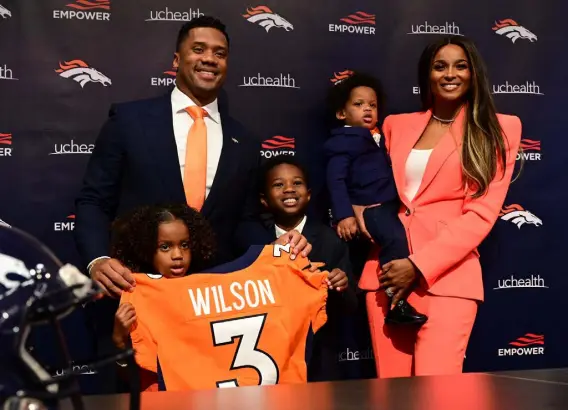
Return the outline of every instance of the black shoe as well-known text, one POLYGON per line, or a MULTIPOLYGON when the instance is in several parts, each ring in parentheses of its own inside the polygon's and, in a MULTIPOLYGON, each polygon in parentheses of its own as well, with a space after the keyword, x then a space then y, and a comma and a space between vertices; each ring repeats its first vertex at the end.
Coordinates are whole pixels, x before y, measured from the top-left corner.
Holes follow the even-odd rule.
POLYGON ((388 312, 385 318, 385 323, 390 324, 416 324, 421 325, 425 323, 429 317, 416 311, 413 306, 409 304, 406 300, 400 300, 397 305, 388 312))

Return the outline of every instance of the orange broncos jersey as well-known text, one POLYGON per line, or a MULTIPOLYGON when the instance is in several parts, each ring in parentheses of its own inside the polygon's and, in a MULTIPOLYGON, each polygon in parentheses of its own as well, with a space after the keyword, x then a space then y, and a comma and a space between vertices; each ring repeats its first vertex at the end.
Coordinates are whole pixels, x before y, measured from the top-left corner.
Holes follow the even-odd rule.
POLYGON ((156 372, 167 390, 200 389, 307 382, 307 373, 305 360, 306 342, 310 326, 314 333, 326 323, 327 286, 324 281, 328 272, 311 273, 307 268, 310 264, 309 259, 299 256, 294 260, 290 260, 290 246, 271 245, 251 248, 243 257, 217 268, 215 273, 201 273, 173 279, 151 274, 136 274, 136 286, 132 293, 123 292, 121 303, 130 302, 136 310, 137 322, 130 333, 138 364, 143 368, 156 372))

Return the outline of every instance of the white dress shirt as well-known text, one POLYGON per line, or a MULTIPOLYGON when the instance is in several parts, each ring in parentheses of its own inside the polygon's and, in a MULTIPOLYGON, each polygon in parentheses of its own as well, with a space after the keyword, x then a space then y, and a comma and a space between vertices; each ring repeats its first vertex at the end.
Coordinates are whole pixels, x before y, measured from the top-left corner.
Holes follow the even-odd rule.
MULTIPOLYGON (((307 220, 307 216, 305 215, 298 225, 291 230, 296 230, 301 234, 303 230, 307 220)), ((275 223, 275 229, 276 237, 278 238, 288 232, 284 230, 277 225, 275 223)))
MULTIPOLYGON (((207 130, 207 161, 206 184, 206 191, 205 198, 207 198, 211 188, 218 166, 223 144, 223 138, 220 114, 218 108, 217 99, 211 103, 202 107, 209 114, 204 118, 207 130)), ((185 164, 186 146, 188 133, 193 123, 193 119, 184 109, 190 106, 195 106, 196 104, 176 86, 172 92, 171 99, 174 133, 180 166, 180 171, 183 179, 183 171, 185 164)))
MULTIPOLYGON (((223 137, 220 114, 218 108, 217 100, 201 108, 206 110, 208 114, 204 119, 207 130, 207 159, 206 188, 205 199, 209 195, 218 166, 223 144, 223 137)), ((171 101, 172 109, 173 127, 179 162, 181 175, 183 181, 184 175, 183 171, 185 164, 185 158, 188 132, 193 123, 193 119, 184 109, 190 106, 195 106, 196 104, 176 86, 171 93, 171 101)), ((96 261, 109 258, 108 256, 102 256, 95 259, 89 263, 88 268, 89 273, 92 266, 96 261)))

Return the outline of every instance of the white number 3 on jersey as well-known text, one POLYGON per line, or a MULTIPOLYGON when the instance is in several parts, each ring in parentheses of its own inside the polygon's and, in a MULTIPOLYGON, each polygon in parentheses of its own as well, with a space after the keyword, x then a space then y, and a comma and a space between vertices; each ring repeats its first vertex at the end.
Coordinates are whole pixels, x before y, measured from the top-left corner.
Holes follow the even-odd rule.
MULTIPOLYGON (((278 383, 279 373, 277 365, 271 356, 265 352, 257 349, 258 342, 266 320, 267 314, 257 315, 215 322, 211 323, 214 345, 218 346, 236 343, 235 339, 240 338, 240 343, 237 343, 237 349, 229 370, 235 370, 241 368, 252 368, 259 374, 259 385, 272 385, 278 383)), ((217 381, 217 388, 238 387, 237 378, 228 380, 217 381)))

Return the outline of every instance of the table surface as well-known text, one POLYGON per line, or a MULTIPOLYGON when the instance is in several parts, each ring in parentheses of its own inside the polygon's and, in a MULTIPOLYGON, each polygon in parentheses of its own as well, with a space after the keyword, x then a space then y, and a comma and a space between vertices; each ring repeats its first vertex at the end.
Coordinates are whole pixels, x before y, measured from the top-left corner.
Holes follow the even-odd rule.
MULTIPOLYGON (((415 410, 568 410, 568 369, 555 369, 486 373, 469 373, 458 375, 364 380, 255 387, 178 392, 141 393, 141 410, 234 410, 238 409, 255 410, 366 410, 415 410)), ((128 410, 129 395, 85 396, 86 410, 128 410)), ((62 410, 72 410, 67 402, 62 410)))

